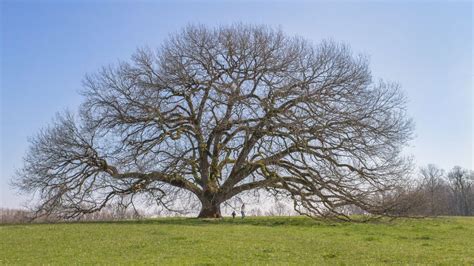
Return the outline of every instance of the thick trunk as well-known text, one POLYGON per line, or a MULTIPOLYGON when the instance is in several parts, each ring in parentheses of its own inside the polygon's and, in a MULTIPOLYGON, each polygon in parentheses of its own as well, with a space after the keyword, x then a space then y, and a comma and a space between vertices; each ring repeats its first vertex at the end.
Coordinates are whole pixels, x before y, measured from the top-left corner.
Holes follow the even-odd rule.
POLYGON ((200 212, 198 216, 198 218, 221 218, 220 203, 205 201, 207 202, 200 202, 202 203, 202 207, 200 212))

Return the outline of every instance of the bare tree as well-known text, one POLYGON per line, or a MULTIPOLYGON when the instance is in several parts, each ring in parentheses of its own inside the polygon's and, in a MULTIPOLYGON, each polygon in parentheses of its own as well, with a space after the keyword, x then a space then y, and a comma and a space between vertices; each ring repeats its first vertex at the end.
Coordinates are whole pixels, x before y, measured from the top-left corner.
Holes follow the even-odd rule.
POLYGON ((428 213, 426 214, 433 215, 439 215, 444 209, 446 205, 447 200, 445 191, 444 171, 433 164, 429 164, 425 167, 420 168, 421 186, 425 193, 427 203, 428 213))
POLYGON ((59 115, 54 123, 34 138, 23 168, 16 177, 16 183, 21 190, 38 194, 41 201, 38 209, 45 213, 57 213, 67 218, 97 211, 116 198, 124 195, 145 196, 170 209, 175 209, 177 203, 200 201, 201 205, 200 217, 221 217, 220 204, 245 191, 264 189, 276 195, 285 195, 292 199, 298 212, 318 216, 339 216, 342 206, 353 205, 372 213, 383 214, 387 207, 373 200, 376 194, 391 190, 404 175, 409 166, 408 161, 400 156, 401 149, 411 137, 412 123, 406 117, 405 100, 397 84, 372 80, 366 57, 353 55, 347 46, 327 41, 315 46, 301 38, 289 37, 280 31, 262 26, 235 25, 212 29, 201 26, 189 26, 169 38, 159 50, 139 49, 130 61, 103 68, 97 73, 84 78, 84 100, 78 119, 70 114, 59 115))
POLYGON ((456 214, 466 216, 474 214, 474 172, 463 169, 459 166, 455 166, 447 175, 452 193, 453 203, 454 207, 456 211, 456 214))

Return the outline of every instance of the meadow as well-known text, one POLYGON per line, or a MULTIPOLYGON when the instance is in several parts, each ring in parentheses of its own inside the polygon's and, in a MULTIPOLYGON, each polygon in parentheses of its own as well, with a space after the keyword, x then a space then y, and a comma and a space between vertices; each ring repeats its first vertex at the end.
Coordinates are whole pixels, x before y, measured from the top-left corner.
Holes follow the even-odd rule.
POLYGON ((298 265, 321 264, 341 265, 368 264, 419 264, 474 265, 474 218, 447 217, 419 219, 400 219, 393 221, 382 221, 366 223, 322 222, 303 217, 249 217, 244 220, 227 218, 222 220, 203 220, 188 218, 167 218, 112 222, 88 222, 72 223, 0 225, 0 264, 166 264, 194 265, 291 264, 298 265))

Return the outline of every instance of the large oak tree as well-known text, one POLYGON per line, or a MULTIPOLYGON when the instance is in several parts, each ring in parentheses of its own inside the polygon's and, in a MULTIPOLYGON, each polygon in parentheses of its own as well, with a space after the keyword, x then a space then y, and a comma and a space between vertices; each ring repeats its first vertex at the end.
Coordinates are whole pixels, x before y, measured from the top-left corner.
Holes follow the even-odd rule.
POLYGON ((189 200, 199 200, 202 206, 198 217, 221 217, 220 204, 243 192, 264 189, 275 194, 284 195, 293 200, 297 211, 312 215, 328 216, 342 214, 345 206, 355 206, 369 212, 383 214, 388 206, 380 200, 380 195, 390 192, 407 170, 407 163, 400 155, 401 150, 410 138, 412 131, 411 121, 407 119, 405 100, 397 84, 372 80, 366 57, 353 55, 347 46, 327 41, 316 45, 301 38, 287 36, 281 31, 262 26, 234 25, 212 29, 202 26, 189 26, 171 37, 157 50, 139 49, 129 61, 106 67, 84 79, 84 101, 77 116, 67 113, 58 116, 51 125, 36 136, 15 181, 23 191, 35 193, 40 200, 38 211, 68 218, 100 210, 115 198, 127 195, 147 195, 164 206, 190 195, 189 200))

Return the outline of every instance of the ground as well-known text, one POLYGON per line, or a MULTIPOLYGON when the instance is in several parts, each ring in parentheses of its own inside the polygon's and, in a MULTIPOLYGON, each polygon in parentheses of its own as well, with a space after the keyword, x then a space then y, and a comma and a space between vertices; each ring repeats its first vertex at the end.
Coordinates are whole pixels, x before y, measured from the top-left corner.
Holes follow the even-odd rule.
POLYGON ((302 265, 315 264, 404 264, 411 263, 457 265, 474 265, 474 217, 468 218, 447 217, 427 219, 402 219, 390 222, 389 221, 366 223, 324 223, 301 217, 250 217, 244 220, 227 218, 223 220, 204 220, 185 218, 168 218, 134 221, 81 223, 11 225, 0 225, 0 264, 95 264, 177 264, 184 265, 288 264, 302 265))

